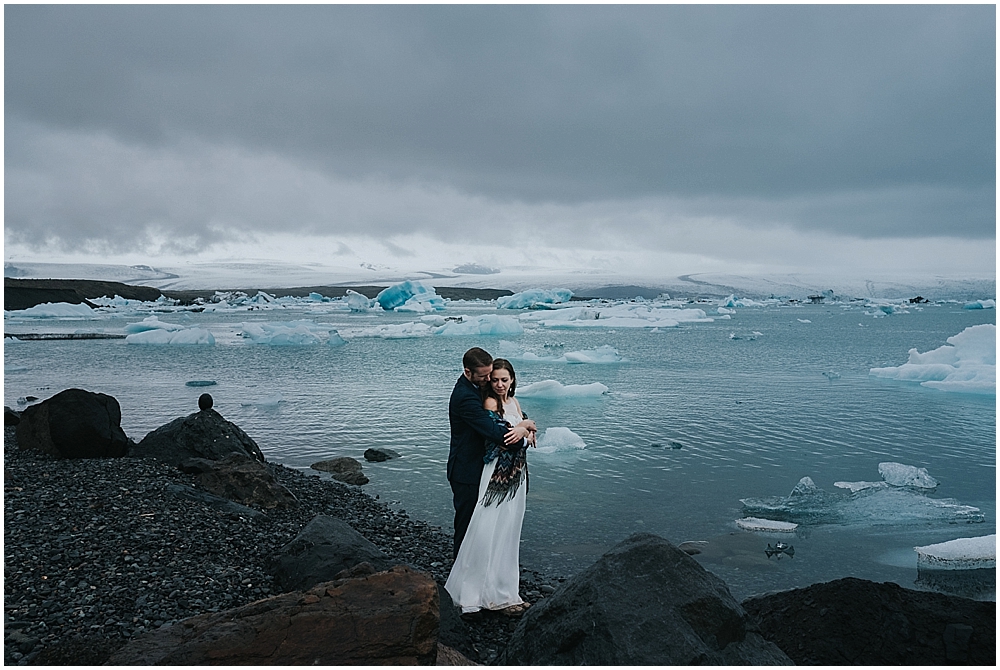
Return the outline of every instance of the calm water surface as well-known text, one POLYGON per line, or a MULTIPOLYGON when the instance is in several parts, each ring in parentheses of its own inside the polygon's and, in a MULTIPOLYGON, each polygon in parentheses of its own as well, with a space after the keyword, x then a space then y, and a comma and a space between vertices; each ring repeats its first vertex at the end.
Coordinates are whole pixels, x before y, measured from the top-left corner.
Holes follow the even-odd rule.
MULTIPOLYGON (((520 386, 552 378, 564 384, 604 383, 610 390, 604 397, 571 401, 521 400, 524 408, 540 427, 567 427, 584 440, 586 448, 529 453, 530 488, 521 549, 523 566, 567 576, 585 567, 614 544, 636 531, 654 532, 674 542, 711 540, 700 561, 727 582, 737 597, 851 575, 912 586, 917 576, 913 546, 995 533, 996 398, 944 392, 869 378, 869 368, 904 364, 909 348, 929 351, 970 325, 995 322, 994 310, 963 310, 960 305, 932 305, 877 319, 856 306, 781 306, 740 309, 730 318, 666 329, 529 329, 506 345, 545 356, 610 344, 628 361, 610 365, 515 362, 520 386), (941 483, 931 496, 981 508, 987 520, 978 524, 872 522, 861 517, 835 525, 802 525, 795 535, 780 537, 739 531, 740 498, 786 495, 804 475, 829 492, 835 481, 878 481, 878 462, 893 461, 925 468, 941 483), (795 558, 767 559, 762 549, 779 538, 796 546, 795 558)), ((417 320, 406 314, 355 315, 312 308, 246 313, 163 314, 162 320, 208 327, 219 341, 215 346, 135 346, 116 340, 5 343, 5 404, 15 407, 24 395, 45 397, 70 386, 111 394, 121 402, 125 432, 136 441, 161 424, 195 410, 198 394, 210 390, 221 413, 251 434, 269 459, 308 471, 310 463, 336 456, 361 457, 367 447, 388 447, 403 454, 403 459, 364 465, 370 493, 450 532, 452 511, 445 471, 449 438, 447 403, 465 349, 479 345, 496 354, 501 346, 497 337, 353 338, 344 346, 272 347, 252 344, 237 336, 242 321, 286 321, 303 317, 342 330, 417 320), (210 389, 185 387, 189 380, 215 380, 210 389)), ((80 322, 6 322, 6 332, 101 329, 112 332, 145 315, 80 322)), ((490 305, 451 303, 444 315, 492 312, 490 305)))

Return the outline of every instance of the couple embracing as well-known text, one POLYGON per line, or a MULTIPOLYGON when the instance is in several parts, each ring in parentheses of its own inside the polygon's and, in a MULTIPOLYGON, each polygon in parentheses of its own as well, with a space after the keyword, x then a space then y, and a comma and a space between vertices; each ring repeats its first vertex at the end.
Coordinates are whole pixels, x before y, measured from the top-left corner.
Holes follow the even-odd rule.
POLYGON ((467 351, 463 358, 463 373, 456 383, 449 402, 451 436, 447 475, 452 488, 455 511, 454 563, 445 588, 464 614, 485 609, 519 616, 529 605, 519 597, 519 541, 526 500, 527 479, 526 448, 535 444, 536 425, 524 415, 515 397, 516 379, 512 365, 506 359, 494 359, 483 349, 476 347, 467 351))

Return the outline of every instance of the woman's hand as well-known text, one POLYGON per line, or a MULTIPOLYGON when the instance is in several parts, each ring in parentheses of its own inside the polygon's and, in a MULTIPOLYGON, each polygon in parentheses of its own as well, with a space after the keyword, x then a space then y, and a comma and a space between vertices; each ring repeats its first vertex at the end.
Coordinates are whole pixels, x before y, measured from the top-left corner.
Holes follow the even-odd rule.
POLYGON ((533 432, 537 431, 537 427, 534 421, 529 419, 525 419, 516 425, 526 428, 528 431, 533 432))
POLYGON ((530 432, 526 427, 521 424, 525 423, 523 421, 514 427, 505 434, 504 444, 508 446, 519 443, 527 438, 530 432))

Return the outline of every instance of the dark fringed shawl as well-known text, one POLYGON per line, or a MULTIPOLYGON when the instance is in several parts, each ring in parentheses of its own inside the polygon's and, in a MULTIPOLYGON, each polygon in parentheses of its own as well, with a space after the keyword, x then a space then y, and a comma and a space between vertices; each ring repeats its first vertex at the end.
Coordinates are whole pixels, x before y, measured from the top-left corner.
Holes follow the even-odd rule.
MULTIPOLYGON (((522 439, 521 444, 507 446, 493 442, 487 442, 487 450, 484 460, 486 464, 497 458, 497 463, 482 501, 484 506, 490 506, 494 501, 498 504, 513 498, 523 480, 527 484, 526 445, 522 439)), ((500 425, 509 430, 511 426, 497 412, 489 411, 491 418, 500 425)))

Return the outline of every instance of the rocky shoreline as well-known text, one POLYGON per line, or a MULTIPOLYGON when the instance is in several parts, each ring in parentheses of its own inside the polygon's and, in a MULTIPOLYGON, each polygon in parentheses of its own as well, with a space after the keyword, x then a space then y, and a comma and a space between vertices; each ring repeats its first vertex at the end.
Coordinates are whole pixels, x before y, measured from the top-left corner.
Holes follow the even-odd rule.
MULTIPOLYGON (((12 426, 5 428, 4 512, 5 574, 5 665, 98 665, 136 636, 196 615, 229 609, 280 593, 266 564, 319 513, 342 519, 394 560, 420 568, 443 585, 451 566, 451 539, 443 530, 407 516, 354 487, 274 464, 267 465, 278 482, 294 494, 300 504, 247 518, 174 495, 170 485, 193 486, 196 477, 164 463, 143 458, 59 459, 17 449, 12 426)), ((447 643, 477 663, 495 660, 517 620, 489 615, 452 632, 447 643)), ((524 570, 521 588, 524 599, 536 603, 560 581, 524 570)))

